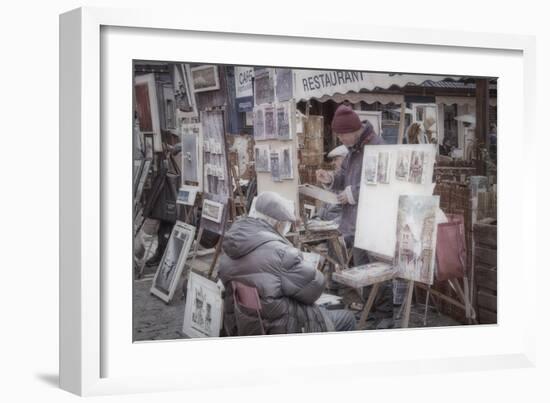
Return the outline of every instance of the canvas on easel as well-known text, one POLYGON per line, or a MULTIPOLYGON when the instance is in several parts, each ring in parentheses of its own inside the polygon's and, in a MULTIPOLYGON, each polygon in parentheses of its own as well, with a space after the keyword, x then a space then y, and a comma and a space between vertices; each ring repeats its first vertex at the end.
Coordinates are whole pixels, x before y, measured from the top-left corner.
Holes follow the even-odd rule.
MULTIPOLYGON (((364 161, 361 183, 366 183, 368 165, 364 163, 371 158, 380 160, 380 156, 386 153, 389 167, 385 168, 384 178, 388 183, 377 182, 377 186, 367 185, 361 186, 358 205, 357 222, 358 223, 355 235, 355 246, 390 260, 393 259, 395 253, 397 220, 399 204, 399 196, 404 195, 419 195, 432 196, 435 185, 432 181, 436 154, 435 146, 430 144, 417 144, 413 145, 388 145, 364 146, 364 161), (418 156, 422 152, 421 167, 413 171, 413 179, 409 180, 411 170, 410 161, 413 153, 418 156)), ((378 180, 378 172, 376 174, 378 180)))

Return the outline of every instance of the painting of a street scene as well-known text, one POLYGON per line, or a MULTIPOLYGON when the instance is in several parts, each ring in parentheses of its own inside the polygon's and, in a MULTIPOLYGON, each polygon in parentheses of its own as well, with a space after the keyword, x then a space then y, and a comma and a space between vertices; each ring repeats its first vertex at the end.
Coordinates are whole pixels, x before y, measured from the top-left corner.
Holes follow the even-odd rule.
POLYGON ((187 290, 185 315, 184 318, 183 331, 187 336, 194 337, 210 337, 219 335, 221 325, 222 309, 222 305, 221 292, 215 283, 195 273, 190 272, 187 290))
POLYGON ((365 177, 365 183, 371 185, 377 183, 377 176, 378 158, 378 154, 365 154, 365 158, 364 162, 365 166, 364 179, 365 177))
POLYGON ((436 236, 436 212, 439 206, 439 196, 401 195, 399 199, 397 226, 397 240, 395 261, 399 277, 428 284, 433 284, 436 236))
POLYGON ((406 150, 400 150, 397 157, 395 175, 397 180, 405 181, 409 180, 408 179, 410 160, 410 151, 406 150))
POLYGON ((377 183, 389 184, 389 172, 390 162, 389 164, 390 152, 379 152, 378 155, 377 179, 377 183))
POLYGON ((409 182, 419 184, 423 184, 423 174, 424 156, 424 152, 420 151, 412 151, 410 167, 409 176, 409 182))

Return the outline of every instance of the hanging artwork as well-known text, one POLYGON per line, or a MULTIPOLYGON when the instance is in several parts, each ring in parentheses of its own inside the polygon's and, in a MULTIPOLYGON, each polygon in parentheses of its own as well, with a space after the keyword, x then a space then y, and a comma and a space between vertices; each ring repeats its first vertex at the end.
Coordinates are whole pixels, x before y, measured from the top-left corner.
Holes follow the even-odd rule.
POLYGON ((283 140, 290 140, 292 137, 291 114, 292 109, 290 101, 283 103, 277 104, 276 109, 277 123, 276 121, 277 131, 277 135, 278 139, 283 140))
POLYGON ((276 98, 278 102, 286 101, 292 98, 293 80, 292 69, 276 68, 276 98))
POLYGON ((181 139, 182 149, 181 153, 182 161, 182 182, 189 185, 193 184, 197 185, 200 191, 202 187, 202 137, 202 125, 199 123, 190 123, 188 124, 182 124, 180 128, 181 132, 181 139))
POLYGON ((147 74, 136 76, 134 80, 135 107, 137 114, 140 130, 142 133, 153 133, 155 138, 154 145, 154 152, 162 152, 161 129, 159 114, 159 107, 157 97, 157 92, 155 78, 154 74, 150 74, 147 74))
POLYGON ((204 199, 203 203, 202 214, 202 218, 219 223, 221 223, 224 209, 224 205, 221 203, 206 199, 204 199))
POLYGON ((377 179, 378 157, 378 153, 374 152, 365 153, 364 162, 364 183, 368 185, 377 185, 377 179))
POLYGON ((195 202, 197 193, 197 189, 195 187, 187 186, 183 186, 179 188, 179 189, 177 198, 176 203, 180 204, 193 206, 195 202))
MULTIPOLYGON (((217 201, 221 202, 224 199, 230 197, 231 193, 230 183, 228 173, 227 156, 225 142, 224 117, 222 111, 205 111, 201 113, 202 130, 204 141, 203 163, 205 167, 204 172, 204 181, 203 188, 206 193, 210 195, 215 195, 219 197, 217 201)), ((207 197, 214 200, 214 196, 207 197)))
POLYGON ((254 147, 255 153, 255 162, 256 172, 270 172, 270 148, 269 144, 259 144, 254 147))
POLYGON ((439 206, 439 196, 407 195, 402 195, 399 199, 398 218, 397 216, 396 250, 394 264, 397 269, 399 277, 427 284, 433 284, 437 226, 436 219, 436 213, 439 206))
POLYGON ((262 109, 264 110, 265 132, 265 139, 273 139, 277 137, 277 130, 275 112, 275 108, 272 106, 266 106, 262 109))
POLYGON ((276 182, 280 182, 282 180, 281 176, 280 161, 280 156, 279 152, 275 151, 271 151, 270 154, 270 168, 272 180, 276 182))
POLYGON ((189 250, 194 238, 195 232, 195 227, 177 220, 173 228, 167 245, 161 261, 155 274, 150 292, 164 301, 168 303, 173 297, 180 277, 182 273, 189 250))
POLYGON ((190 68, 188 64, 174 64, 172 67, 172 77, 174 88, 174 96, 176 104, 176 116, 185 118, 198 116, 195 97, 189 81, 190 73, 190 68))
POLYGON ((216 90, 220 88, 219 78, 218 71, 218 67, 214 65, 202 65, 204 66, 193 67, 190 69, 192 86, 195 93, 216 90))
POLYGON ((293 179, 294 177, 293 167, 292 160, 292 152, 291 147, 286 147, 281 149, 280 156, 281 160, 280 161, 280 167, 281 179, 286 180, 293 179))
POLYGON ((390 165, 390 152, 379 152, 378 155, 377 178, 377 182, 383 184, 390 184, 390 177, 389 173, 390 165))
POLYGON ((410 160, 410 151, 406 150, 400 150, 397 154, 397 159, 396 163, 395 176, 397 180, 404 181, 408 180, 410 160))
POLYGON ((263 68, 255 70, 254 77, 254 95, 255 105, 260 105, 274 102, 274 89, 273 68, 263 68))
POLYGON ((257 140, 264 140, 265 138, 264 112, 262 107, 255 107, 254 112, 254 139, 257 140))
POLYGON ((217 337, 219 336, 223 318, 223 303, 220 289, 217 284, 193 272, 190 272, 188 281, 183 326, 182 332, 189 337, 217 337))
POLYGON ((413 151, 411 155, 409 175, 408 181, 413 183, 422 184, 423 182, 423 176, 424 154, 422 151, 413 151))

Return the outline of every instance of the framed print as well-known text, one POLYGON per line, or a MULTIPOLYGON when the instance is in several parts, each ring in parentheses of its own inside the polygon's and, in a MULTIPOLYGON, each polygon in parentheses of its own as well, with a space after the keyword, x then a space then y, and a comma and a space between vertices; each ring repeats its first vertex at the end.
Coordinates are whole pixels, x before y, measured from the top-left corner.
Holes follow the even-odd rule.
POLYGON ((156 83, 155 78, 153 74, 145 74, 136 77, 134 85, 136 97, 135 97, 137 114, 140 130, 143 132, 152 132, 157 141, 153 143, 155 147, 154 152, 162 152, 161 143, 161 126, 160 122, 156 83))
POLYGON ((179 188, 177 199, 177 203, 192 206, 195 204, 196 197, 197 193, 197 189, 196 187, 188 186, 183 186, 179 188))
POLYGON ((150 292, 167 303, 171 301, 184 267, 195 233, 195 227, 177 220, 174 226, 167 245, 153 280, 150 292))
POLYGON ((174 88, 174 95, 176 102, 176 110, 177 108, 176 116, 186 118, 198 116, 195 96, 189 81, 191 76, 189 64, 175 64, 173 67, 172 72, 174 88))
MULTIPOLYGON (((445 371, 484 371, 531 367, 535 361, 536 314, 519 321, 525 311, 536 312, 536 281, 540 267, 536 260, 536 242, 516 242, 536 238, 536 212, 529 210, 537 187, 517 169, 517 160, 529 160, 535 145, 536 123, 535 92, 537 81, 534 64, 536 50, 534 38, 528 36, 371 26, 359 22, 331 20, 331 24, 321 23, 312 16, 285 12, 285 20, 248 15, 246 27, 214 12, 183 19, 181 13, 163 10, 143 12, 85 7, 62 15, 60 25, 60 287, 60 386, 80 396, 179 390, 241 387, 272 382, 286 383, 331 380, 327 374, 350 384, 349 373, 362 385, 365 378, 415 373, 421 368, 424 374, 445 371), (354 71, 383 71, 499 78, 498 124, 499 182, 499 270, 522 275, 499 277, 498 326, 490 325, 415 330, 330 333, 325 334, 189 340, 165 343, 151 342, 132 343, 132 330, 132 157, 132 61, 145 58, 211 65, 274 66, 354 71), (225 367, 212 362, 233 362, 230 378, 225 367), (526 182, 522 192, 517 192, 517 184, 526 182), (318 354, 337 350, 339 354, 318 354), (524 297, 518 305, 516 295, 524 297)), ((397 157, 390 162, 390 185, 379 184, 361 188, 380 191, 399 182, 398 186, 426 186, 410 182, 410 165, 399 181, 394 174, 397 157)), ((310 83, 294 79, 294 89, 317 91, 313 75, 310 83)), ((203 89, 215 82, 206 75, 203 89)), ((208 215, 217 216, 215 205, 208 215)), ((300 166, 294 164, 295 178, 300 166)))
POLYGON ((184 123, 180 125, 181 136, 182 182, 187 185, 196 187, 198 191, 202 191, 203 177, 203 145, 206 151, 208 143, 203 143, 203 133, 202 124, 198 123, 184 123))
POLYGON ((217 66, 210 65, 201 66, 195 67, 190 68, 191 76, 191 80, 194 92, 201 92, 217 90, 220 86, 217 66))
POLYGON ((224 205, 221 203, 206 199, 204 199, 203 203, 202 218, 219 223, 221 223, 222 217, 223 215, 224 205))
POLYGON ((144 155, 146 160, 153 160, 154 156, 154 137, 153 133, 144 133, 144 155))
POLYGON ((219 336, 222 324, 223 316, 223 308, 221 291, 216 283, 194 272, 190 272, 187 286, 185 310, 183 321, 183 333, 190 337, 215 337, 219 336))

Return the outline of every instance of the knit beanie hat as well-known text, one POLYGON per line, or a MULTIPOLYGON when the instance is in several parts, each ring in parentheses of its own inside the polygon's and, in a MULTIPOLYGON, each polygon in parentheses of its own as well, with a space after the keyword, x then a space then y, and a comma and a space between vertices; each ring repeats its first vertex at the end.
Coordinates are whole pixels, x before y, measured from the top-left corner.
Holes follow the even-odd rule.
POLYGON ((340 105, 337 109, 334 115, 331 126, 333 131, 337 134, 341 134, 350 133, 359 130, 361 127, 361 122, 358 115, 349 107, 345 105, 340 105))

